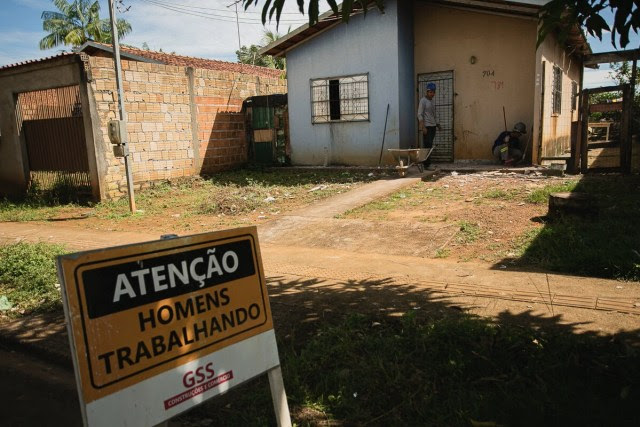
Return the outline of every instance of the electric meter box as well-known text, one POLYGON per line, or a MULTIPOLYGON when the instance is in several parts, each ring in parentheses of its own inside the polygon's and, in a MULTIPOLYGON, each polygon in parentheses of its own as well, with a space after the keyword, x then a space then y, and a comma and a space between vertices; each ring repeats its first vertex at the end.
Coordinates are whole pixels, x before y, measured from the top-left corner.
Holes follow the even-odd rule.
POLYGON ((113 151, 114 157, 126 157, 129 153, 128 146, 125 144, 120 144, 116 145, 113 145, 113 151))
POLYGON ((111 120, 108 124, 108 136, 112 144, 126 144, 127 140, 126 125, 125 121, 121 120, 111 120))

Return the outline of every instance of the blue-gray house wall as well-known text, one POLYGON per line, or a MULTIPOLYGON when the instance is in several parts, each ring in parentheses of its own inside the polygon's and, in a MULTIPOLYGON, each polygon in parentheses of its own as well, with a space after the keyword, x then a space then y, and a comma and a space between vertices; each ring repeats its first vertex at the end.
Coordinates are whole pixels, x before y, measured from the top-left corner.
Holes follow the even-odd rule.
POLYGON ((416 83, 414 71, 414 22, 412 2, 402 1, 397 7, 398 23, 397 27, 398 35, 398 42, 397 49, 398 53, 399 99, 399 124, 400 133, 399 144, 399 148, 409 148, 413 147, 416 140, 417 130, 417 100, 416 83))
POLYGON ((414 113, 410 111, 413 104, 413 32, 409 9, 399 14, 396 0, 385 1, 385 13, 381 13, 374 8, 365 15, 354 16, 347 25, 337 25, 301 44, 287 53, 289 117, 292 163, 300 165, 346 164, 353 165, 378 165, 384 135, 385 158, 387 148, 405 147, 414 140, 414 113), (358 122, 336 122, 312 124, 310 81, 314 79, 348 76, 368 73, 369 107, 369 120, 358 122), (384 131, 388 104, 389 110, 384 131))

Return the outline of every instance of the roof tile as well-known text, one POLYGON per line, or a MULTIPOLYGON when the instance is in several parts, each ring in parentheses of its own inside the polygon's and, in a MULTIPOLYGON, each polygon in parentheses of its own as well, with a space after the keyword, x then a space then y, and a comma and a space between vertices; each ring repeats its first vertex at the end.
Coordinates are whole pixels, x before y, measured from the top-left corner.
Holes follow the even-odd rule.
MULTIPOLYGON (((265 76, 266 77, 278 78, 283 74, 283 70, 238 63, 209 59, 200 58, 139 49, 128 46, 120 46, 121 51, 160 62, 167 65, 184 66, 190 66, 196 68, 223 71, 231 71, 240 73, 265 76)), ((110 49, 111 45, 104 45, 110 49)))

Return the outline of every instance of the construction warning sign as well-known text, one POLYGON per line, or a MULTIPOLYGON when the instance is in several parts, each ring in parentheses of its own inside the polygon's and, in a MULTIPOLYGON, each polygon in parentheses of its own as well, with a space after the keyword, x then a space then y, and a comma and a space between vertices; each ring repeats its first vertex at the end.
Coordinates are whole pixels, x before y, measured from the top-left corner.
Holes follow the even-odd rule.
POLYGON ((124 421, 133 425, 156 424, 208 398, 279 364, 275 338, 255 227, 250 227, 60 256, 58 262, 76 369, 85 419, 89 425, 114 425, 124 421), (120 412, 128 407, 143 414, 125 420, 120 412))

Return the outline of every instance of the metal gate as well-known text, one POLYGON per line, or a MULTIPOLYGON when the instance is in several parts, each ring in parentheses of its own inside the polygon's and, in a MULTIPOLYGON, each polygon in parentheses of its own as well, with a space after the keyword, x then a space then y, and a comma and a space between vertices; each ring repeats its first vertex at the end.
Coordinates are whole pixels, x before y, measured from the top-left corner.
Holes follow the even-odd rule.
MULTIPOLYGON (((436 84, 436 93, 434 97, 436 114, 438 121, 441 126, 441 130, 436 133, 434 144, 434 150, 430 158, 435 162, 453 162, 454 158, 453 143, 454 139, 453 134, 453 121, 454 117, 453 104, 453 71, 445 71, 443 72, 427 73, 418 75, 418 102, 423 97, 426 92, 426 84, 431 83, 436 84)), ((420 130, 418 130, 418 136, 420 139, 420 130)))
POLYGON ((16 112, 19 130, 23 132, 27 151, 31 185, 37 184, 38 188, 46 190, 62 185, 66 187, 75 187, 78 192, 91 191, 88 157, 84 131, 83 117, 78 85, 19 93, 17 100, 16 112))

